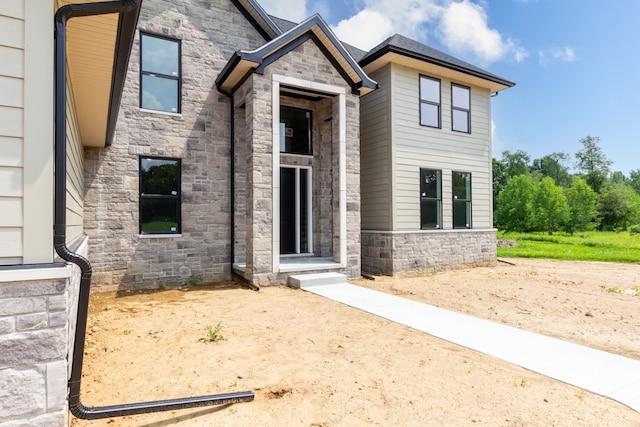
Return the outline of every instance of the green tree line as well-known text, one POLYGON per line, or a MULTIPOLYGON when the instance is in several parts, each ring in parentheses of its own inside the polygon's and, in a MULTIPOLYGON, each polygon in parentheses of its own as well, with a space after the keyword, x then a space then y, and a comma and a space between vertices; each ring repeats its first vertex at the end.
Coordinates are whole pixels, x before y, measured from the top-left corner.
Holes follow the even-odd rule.
POLYGON ((543 231, 549 234, 562 230, 572 234, 577 231, 595 230, 640 232, 640 169, 631 170, 628 177, 619 171, 610 171, 612 163, 601 150, 599 137, 588 136, 580 140, 582 147, 572 156, 562 152, 555 152, 533 161, 525 151, 504 151, 500 160, 493 158, 493 179, 494 219, 496 227, 502 230, 522 232, 543 231))

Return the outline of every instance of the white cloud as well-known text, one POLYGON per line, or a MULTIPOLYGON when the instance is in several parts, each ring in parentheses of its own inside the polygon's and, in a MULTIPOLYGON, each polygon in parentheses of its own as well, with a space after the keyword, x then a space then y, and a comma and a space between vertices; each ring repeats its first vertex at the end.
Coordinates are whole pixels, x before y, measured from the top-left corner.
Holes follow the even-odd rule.
MULTIPOLYGON (((485 1, 479 0, 345 0, 358 12, 331 27, 340 39, 359 48, 368 50, 393 34, 398 33, 424 43, 428 43, 429 34, 437 36, 443 45, 455 55, 461 56, 482 66, 501 60, 507 59, 522 62, 529 54, 517 41, 503 36, 498 30, 489 27, 485 1)), ((329 22, 331 9, 327 0, 312 2, 305 0, 259 0, 268 13, 299 23, 314 12, 318 12, 329 22)))
POLYGON ((542 50, 538 52, 539 61, 540 65, 546 65, 553 61, 573 62, 577 59, 576 56, 575 51, 571 48, 565 46, 565 47, 542 50))
POLYGON ((337 26, 332 28, 338 38, 343 41, 361 49, 369 50, 394 33, 392 22, 384 15, 376 11, 365 9, 348 19, 339 22, 337 26))
POLYGON ((455 54, 470 56, 484 65, 509 58, 521 63, 528 56, 528 52, 514 40, 503 37, 498 30, 489 27, 487 13, 481 5, 465 0, 460 2, 451 2, 444 9, 438 28, 440 33, 441 41, 455 54))
POLYGON ((425 25, 438 17, 441 7, 438 3, 444 0, 355 0, 360 10, 356 15, 342 21, 332 28, 340 39, 362 49, 370 49, 389 36, 398 33, 423 42, 427 40, 427 32, 425 25))
POLYGON ((307 12, 306 0, 301 1, 299 0, 294 1, 290 0, 259 0, 259 3, 268 14, 298 23, 304 20, 309 16, 307 12))

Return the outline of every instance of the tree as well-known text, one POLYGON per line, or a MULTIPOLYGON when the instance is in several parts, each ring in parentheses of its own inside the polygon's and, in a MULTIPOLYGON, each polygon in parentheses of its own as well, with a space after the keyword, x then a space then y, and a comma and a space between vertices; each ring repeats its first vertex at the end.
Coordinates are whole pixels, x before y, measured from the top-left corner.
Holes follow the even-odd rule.
POLYGON ((506 172, 506 164, 503 162, 492 157, 492 166, 493 188, 493 211, 495 211, 497 207, 497 202, 498 196, 506 184, 508 179, 506 172))
POLYGON ((629 185, 615 184, 611 184, 600 194, 598 202, 598 211, 601 218, 601 228, 604 230, 625 230, 628 226, 640 221, 640 196, 629 185))
POLYGON ((555 231, 559 230, 560 226, 567 221, 569 211, 567 201, 560 186, 555 185, 553 178, 546 176, 538 184, 532 200, 533 220, 536 229, 547 232, 550 236, 555 231))
POLYGON ((629 174, 629 178, 628 181, 630 186, 640 195, 640 169, 636 169, 638 170, 631 170, 629 174))
POLYGON ((498 196, 498 206, 495 213, 497 226, 506 231, 512 231, 525 232, 530 230, 532 223, 532 199, 537 185, 529 175, 519 175, 511 178, 498 196))
POLYGON ((518 150, 513 153, 507 150, 502 153, 502 161, 505 165, 506 169, 505 172, 508 180, 511 178, 516 176, 530 173, 530 157, 526 152, 522 150, 518 150))
POLYGON ((539 171, 542 176, 548 176, 552 178, 557 186, 568 187, 571 183, 571 178, 566 163, 569 159, 569 155, 561 152, 555 152, 538 159, 534 159, 531 169, 534 173, 539 171))
POLYGON ((576 161, 576 167, 585 175, 585 179, 595 192, 599 193, 603 186, 609 173, 609 168, 612 162, 606 158, 599 145, 600 139, 597 137, 587 136, 579 141, 583 145, 582 149, 575 153, 576 161))
POLYGON ((572 236, 575 231, 584 231, 590 228, 589 224, 596 225, 593 221, 597 215, 597 195, 589 185, 581 177, 575 177, 572 186, 565 189, 565 195, 569 209, 569 216, 566 225, 566 229, 572 236))
POLYGON ((611 182, 615 183, 616 184, 624 184, 628 181, 627 180, 626 176, 620 171, 616 171, 611 174, 611 182))

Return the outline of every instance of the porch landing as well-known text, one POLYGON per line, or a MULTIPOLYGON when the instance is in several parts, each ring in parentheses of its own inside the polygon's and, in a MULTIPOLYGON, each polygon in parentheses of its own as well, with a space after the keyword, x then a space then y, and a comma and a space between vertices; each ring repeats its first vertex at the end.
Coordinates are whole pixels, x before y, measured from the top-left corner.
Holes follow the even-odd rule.
MULTIPOLYGON (((290 257, 280 257, 279 264, 279 272, 284 273, 327 270, 337 270, 342 268, 341 264, 328 257, 320 257, 298 256, 290 257)), ((246 263, 242 262, 243 263, 234 263, 233 268, 238 271, 245 272, 246 268, 246 263)))

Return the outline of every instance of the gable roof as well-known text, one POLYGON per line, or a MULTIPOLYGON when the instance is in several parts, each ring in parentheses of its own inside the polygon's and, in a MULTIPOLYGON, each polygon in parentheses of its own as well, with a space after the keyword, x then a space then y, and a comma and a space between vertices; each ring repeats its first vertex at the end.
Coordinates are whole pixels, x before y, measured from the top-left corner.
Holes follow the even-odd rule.
MULTIPOLYGON (((225 93, 230 93, 252 73, 257 72, 262 73, 265 67, 304 42, 310 39, 314 41, 350 85, 354 93, 365 94, 377 88, 377 83, 369 78, 344 46, 336 37, 321 16, 316 14, 299 24, 292 26, 289 30, 257 49, 251 51, 241 50, 235 52, 216 80, 217 88, 225 93)), ((289 26, 289 21, 279 20, 281 25, 289 26)))
POLYGON ((257 1, 253 0, 230 0, 232 2, 264 38, 267 41, 274 39, 283 33, 283 31, 273 20, 271 16, 267 14, 257 1))
POLYGON ((445 73, 464 80, 464 75, 471 77, 475 84, 489 88, 493 93, 515 85, 516 84, 459 59, 399 34, 395 34, 385 40, 359 59, 359 63, 367 72, 371 72, 390 62, 395 62, 421 69, 421 68, 447 70, 445 73), (421 61, 424 65, 420 66, 421 61))

